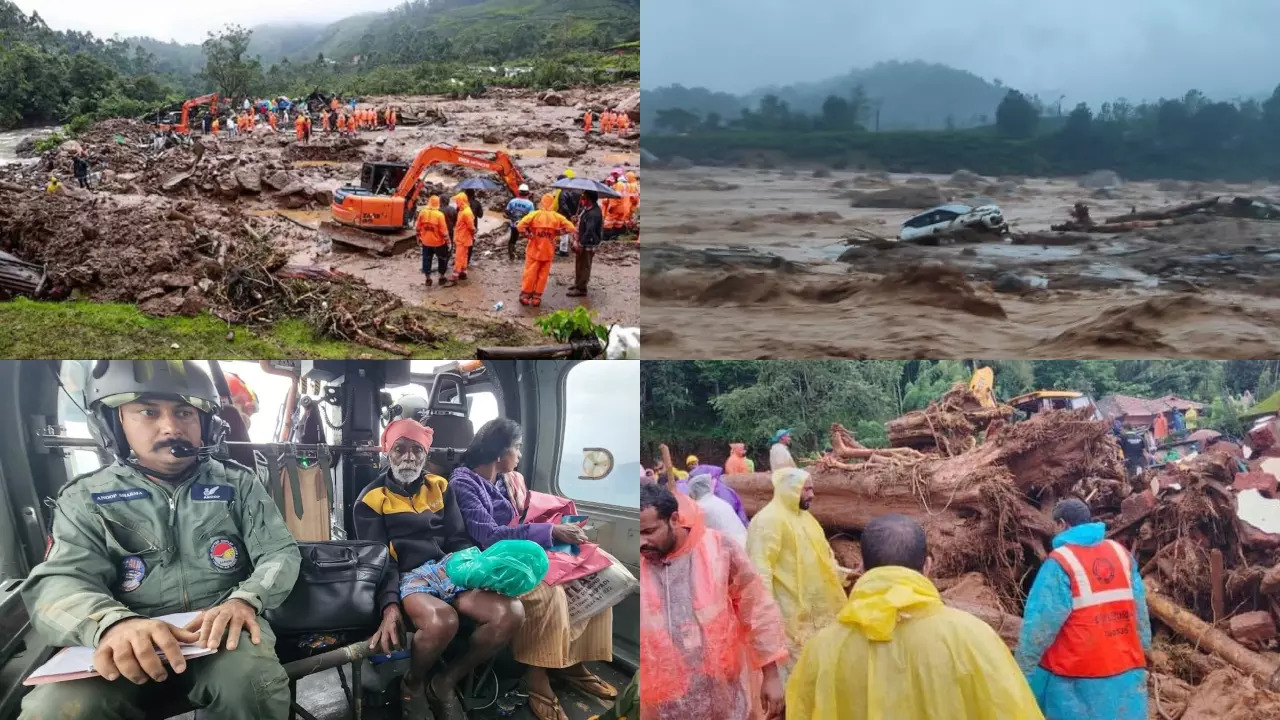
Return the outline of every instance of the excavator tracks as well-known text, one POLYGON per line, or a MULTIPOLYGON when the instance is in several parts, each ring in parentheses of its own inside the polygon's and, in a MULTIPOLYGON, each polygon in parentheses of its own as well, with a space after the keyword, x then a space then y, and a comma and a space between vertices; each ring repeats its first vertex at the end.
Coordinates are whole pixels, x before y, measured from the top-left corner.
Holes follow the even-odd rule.
POLYGON ((331 241, 338 250, 365 252, 379 256, 389 256, 399 254, 407 251, 417 244, 413 229, 404 229, 389 234, 366 231, 329 220, 321 223, 319 229, 322 235, 331 241))

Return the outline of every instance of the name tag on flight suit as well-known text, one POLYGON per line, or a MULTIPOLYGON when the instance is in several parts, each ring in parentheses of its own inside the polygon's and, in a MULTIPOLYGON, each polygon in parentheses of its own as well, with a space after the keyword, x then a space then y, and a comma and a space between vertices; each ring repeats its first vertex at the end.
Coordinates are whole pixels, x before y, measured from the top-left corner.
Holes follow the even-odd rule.
POLYGON ((196 483, 191 486, 191 499, 197 501, 232 501, 235 487, 228 485, 208 485, 196 483))

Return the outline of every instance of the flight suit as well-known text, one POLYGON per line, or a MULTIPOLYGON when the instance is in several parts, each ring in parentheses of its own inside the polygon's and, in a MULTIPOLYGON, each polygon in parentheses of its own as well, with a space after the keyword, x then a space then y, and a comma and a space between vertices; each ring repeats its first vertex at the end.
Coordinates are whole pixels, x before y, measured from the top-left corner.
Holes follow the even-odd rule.
MULTIPOLYGON (((45 561, 35 568, 21 591, 36 630, 52 646, 96 646, 109 625, 127 618, 206 609, 230 599, 242 599, 260 611, 280 606, 292 590, 299 571, 300 553, 271 496, 250 470, 232 462, 210 460, 200 464, 193 476, 175 487, 146 479, 140 472, 119 462, 73 480, 60 492, 53 524, 53 543, 45 561)), ((288 679, 274 651, 275 637, 267 622, 260 616, 261 645, 253 645, 245 629, 234 651, 221 647, 216 654, 190 660, 184 674, 169 673, 165 686, 174 684, 210 718, 286 718, 289 711, 288 679)), ((22 718, 140 718, 156 683, 137 685, 122 677, 113 682, 98 677, 38 686, 23 700, 22 718)))

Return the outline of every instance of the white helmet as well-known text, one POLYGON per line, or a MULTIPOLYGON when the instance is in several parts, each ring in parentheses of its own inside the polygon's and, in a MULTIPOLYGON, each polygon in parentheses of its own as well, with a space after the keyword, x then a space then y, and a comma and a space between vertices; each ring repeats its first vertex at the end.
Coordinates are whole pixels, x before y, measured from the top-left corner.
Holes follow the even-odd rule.
POLYGON ((518 188, 518 192, 523 193, 528 193, 530 190, 529 185, 521 183, 518 188))

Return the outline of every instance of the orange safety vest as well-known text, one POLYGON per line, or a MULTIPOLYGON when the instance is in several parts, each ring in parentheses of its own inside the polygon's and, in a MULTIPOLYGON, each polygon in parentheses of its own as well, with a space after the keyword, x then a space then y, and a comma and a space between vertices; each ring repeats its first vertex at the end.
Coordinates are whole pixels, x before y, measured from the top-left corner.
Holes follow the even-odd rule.
POLYGON ((1111 539, 1094 546, 1063 545, 1049 555, 1069 576, 1072 596, 1072 611, 1052 644, 1041 658, 1040 666, 1060 677, 1095 678, 1108 677, 1146 666, 1137 623, 1137 610, 1131 579, 1131 557, 1125 548, 1111 539))

